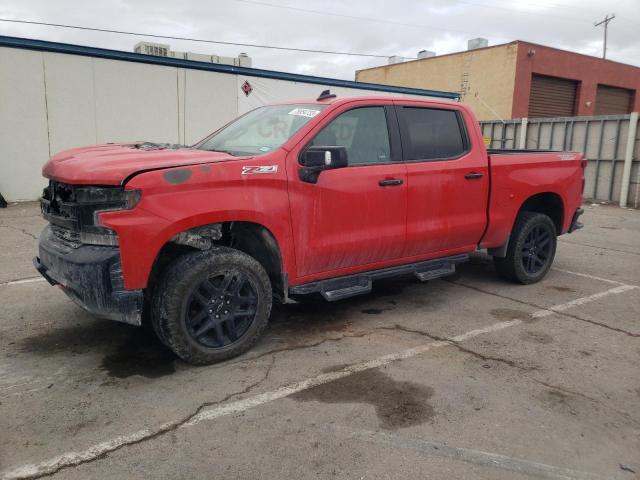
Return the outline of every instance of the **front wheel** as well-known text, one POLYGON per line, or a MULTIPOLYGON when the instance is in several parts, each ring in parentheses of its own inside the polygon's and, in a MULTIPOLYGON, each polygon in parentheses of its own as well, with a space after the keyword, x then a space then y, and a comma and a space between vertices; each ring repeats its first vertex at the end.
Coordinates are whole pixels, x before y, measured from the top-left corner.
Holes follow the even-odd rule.
POLYGON ((199 365, 209 364, 228 359, 243 353, 255 343, 266 326, 270 315, 272 303, 272 292, 269 277, 259 262, 245 253, 227 247, 215 247, 209 250, 185 254, 174 261, 165 271, 154 294, 153 305, 153 321, 157 332, 162 341, 186 362, 199 365))
POLYGON ((526 211, 519 214, 510 237, 506 256, 502 258, 494 257, 494 262, 498 273, 509 280, 525 284, 531 284, 539 281, 545 276, 552 265, 556 250, 557 240, 557 234, 555 226, 550 217, 544 214, 526 211))

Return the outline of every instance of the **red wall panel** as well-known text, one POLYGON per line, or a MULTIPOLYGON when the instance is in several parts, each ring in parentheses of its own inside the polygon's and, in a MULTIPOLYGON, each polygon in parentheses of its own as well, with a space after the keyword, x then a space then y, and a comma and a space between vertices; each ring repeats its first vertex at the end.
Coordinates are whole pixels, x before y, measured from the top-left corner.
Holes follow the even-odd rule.
POLYGON ((527 117, 532 75, 536 74, 559 77, 579 81, 576 114, 582 116, 595 115, 596 94, 598 84, 635 90, 633 105, 633 111, 640 111, 640 68, 591 56, 584 55, 525 42, 518 42, 515 83, 512 112, 512 118, 527 117))

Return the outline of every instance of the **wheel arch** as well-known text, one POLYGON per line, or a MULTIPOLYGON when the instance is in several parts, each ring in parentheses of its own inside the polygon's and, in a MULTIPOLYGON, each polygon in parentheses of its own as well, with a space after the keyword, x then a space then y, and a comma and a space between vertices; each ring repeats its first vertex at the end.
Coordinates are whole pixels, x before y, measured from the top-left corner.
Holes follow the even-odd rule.
POLYGON ((275 236, 265 225, 248 221, 226 221, 207 224, 185 230, 175 235, 162 246, 155 257, 151 270, 147 287, 147 292, 151 297, 155 285, 161 273, 174 259, 183 254, 191 251, 206 250, 214 245, 218 245, 236 249, 245 253, 256 259, 262 265, 270 279, 274 296, 281 301, 285 301, 288 291, 287 276, 284 270, 282 252, 275 236))
POLYGON ((517 211, 512 221, 510 230, 505 243, 498 247, 488 249, 488 253, 494 257, 505 258, 512 232, 520 212, 529 211, 545 214, 550 217, 555 226, 557 235, 562 234, 565 217, 564 199, 557 193, 548 191, 534 194, 528 197, 521 205, 517 211))
POLYGON ((562 233, 564 222, 564 202, 561 196, 554 192, 543 192, 531 196, 525 200, 519 209, 516 216, 524 211, 530 211, 544 214, 550 217, 554 224, 558 235, 562 233))

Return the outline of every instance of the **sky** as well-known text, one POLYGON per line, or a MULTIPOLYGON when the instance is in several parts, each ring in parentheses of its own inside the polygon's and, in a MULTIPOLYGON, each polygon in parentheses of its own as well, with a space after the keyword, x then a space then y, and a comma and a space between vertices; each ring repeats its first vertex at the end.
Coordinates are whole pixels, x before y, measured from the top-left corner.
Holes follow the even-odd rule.
MULTIPOLYGON (((354 0, 350 2, 330 0, 307 0, 300 2, 284 0, 105 0, 98 2, 75 0, 0 0, 0 18, 36 21, 230 42, 240 42, 288 47, 416 58, 418 51, 425 49, 441 54, 465 50, 468 38, 487 37, 490 46, 518 39, 596 56, 602 56, 603 28, 593 26, 609 12, 617 16, 609 25, 607 59, 640 66, 640 0, 595 1, 591 0, 454 0, 448 1, 426 0, 354 0)), ((253 58, 253 67, 352 80, 356 70, 386 64, 386 58, 382 58, 281 51, 250 47, 211 44, 171 40, 156 40, 143 37, 0 22, 0 35, 16 36, 130 51, 136 42, 146 40, 170 44, 172 50, 231 56, 244 52, 253 58)))

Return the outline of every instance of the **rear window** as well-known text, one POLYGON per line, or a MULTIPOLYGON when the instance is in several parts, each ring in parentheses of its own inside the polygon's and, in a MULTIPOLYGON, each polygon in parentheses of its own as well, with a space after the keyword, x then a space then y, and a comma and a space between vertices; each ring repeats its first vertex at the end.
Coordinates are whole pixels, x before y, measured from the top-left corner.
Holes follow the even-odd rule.
POLYGON ((466 137, 459 120, 458 113, 453 110, 443 110, 428 108, 403 107, 401 111, 403 128, 402 142, 405 159, 410 160, 429 160, 453 158, 462 155, 467 149, 466 137))

